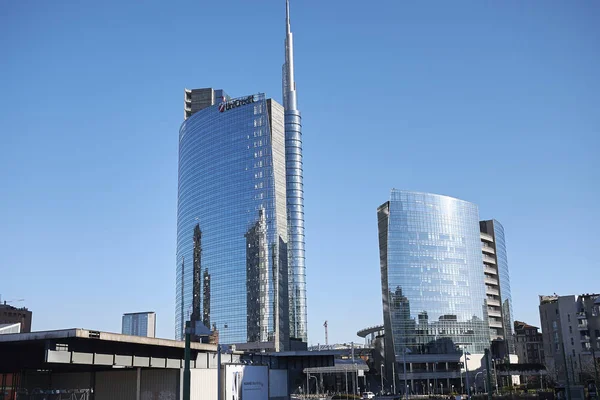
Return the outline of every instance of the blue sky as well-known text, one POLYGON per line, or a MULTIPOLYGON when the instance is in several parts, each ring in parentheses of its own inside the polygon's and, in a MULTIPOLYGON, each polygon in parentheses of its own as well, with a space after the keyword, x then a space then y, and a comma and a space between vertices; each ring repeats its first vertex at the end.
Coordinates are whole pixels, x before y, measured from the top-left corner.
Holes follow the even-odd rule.
MULTIPOLYGON (((330 342, 357 341, 356 330, 382 321, 375 208, 387 200, 391 188, 426 191, 458 197, 479 204, 481 219, 497 218, 505 226, 515 317, 538 325, 537 294, 574 294, 599 291, 597 246, 600 131, 600 4, 596 1, 493 2, 292 0, 292 28, 295 35, 296 75, 300 109, 303 114, 309 331, 310 343, 324 343, 323 321, 328 319, 330 342)), ((174 337, 175 257, 177 181, 177 134, 183 115, 183 87, 221 87, 234 97, 261 91, 280 100, 284 31, 284 0, 100 2, 41 1, 3 1, 0 8, 0 289, 3 299, 19 299, 34 312, 34 330, 79 327, 119 332, 122 312, 156 310, 159 336, 174 337)))

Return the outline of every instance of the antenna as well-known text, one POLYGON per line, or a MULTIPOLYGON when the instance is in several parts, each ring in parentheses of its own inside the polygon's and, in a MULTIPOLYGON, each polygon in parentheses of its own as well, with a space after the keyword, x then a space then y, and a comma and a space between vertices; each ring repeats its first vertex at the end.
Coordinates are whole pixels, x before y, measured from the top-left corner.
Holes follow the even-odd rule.
POLYGON ((323 325, 325 329, 325 345, 328 345, 328 321, 326 320, 323 325))

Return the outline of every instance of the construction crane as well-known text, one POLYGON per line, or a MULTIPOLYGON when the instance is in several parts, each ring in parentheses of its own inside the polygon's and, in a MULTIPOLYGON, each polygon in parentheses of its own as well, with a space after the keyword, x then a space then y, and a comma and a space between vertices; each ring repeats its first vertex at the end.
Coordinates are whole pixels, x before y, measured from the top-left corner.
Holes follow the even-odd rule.
POLYGON ((325 345, 328 345, 328 321, 326 320, 323 325, 325 329, 325 345))

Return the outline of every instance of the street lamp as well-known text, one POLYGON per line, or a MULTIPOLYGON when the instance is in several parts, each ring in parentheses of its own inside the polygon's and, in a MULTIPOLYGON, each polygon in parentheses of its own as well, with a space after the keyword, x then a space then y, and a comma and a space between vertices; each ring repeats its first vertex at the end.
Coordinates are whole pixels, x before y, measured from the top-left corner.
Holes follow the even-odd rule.
POLYGON ((463 353, 465 360, 465 377, 467 389, 467 399, 470 399, 471 396, 470 391, 469 379, 468 372, 468 360, 471 360, 467 357, 471 354, 463 348, 463 353))
POLYGON ((443 394, 443 384, 444 383, 440 382, 440 394, 443 394))
POLYGON ((429 383, 429 395, 433 394, 432 393, 432 383, 429 383))
MULTIPOLYGON (((310 383, 310 378, 314 378, 315 380, 316 388, 316 392, 318 398, 318 380, 316 376, 311 376, 309 372, 308 374, 308 380, 310 383)), ((311 393, 310 392, 309 387, 307 387, 307 394, 311 393)))
POLYGON ((384 365, 382 362, 380 368, 381 384, 381 392, 383 395, 383 371, 384 365))
MULTIPOLYGON (((483 372, 479 371, 481 372, 477 372, 474 379, 474 384, 477 389, 477 379, 480 374, 483 374, 483 372)), ((484 371, 486 371, 485 369, 484 371)))
MULTIPOLYGON (((407 376, 406 359, 406 355, 407 353, 411 353, 411 350, 405 347, 403 347, 403 360, 404 376, 404 380, 406 388, 408 388, 407 376)), ((408 400, 408 390, 406 390, 406 400, 408 400)))

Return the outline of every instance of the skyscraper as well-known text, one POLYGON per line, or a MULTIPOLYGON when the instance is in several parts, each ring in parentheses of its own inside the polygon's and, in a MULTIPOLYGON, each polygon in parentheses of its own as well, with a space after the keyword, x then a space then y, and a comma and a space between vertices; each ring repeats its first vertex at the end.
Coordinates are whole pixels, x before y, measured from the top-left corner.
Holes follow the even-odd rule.
MULTIPOLYGON (((286 205, 284 119, 283 107, 263 94, 258 94, 231 99, 223 93, 224 101, 214 100, 185 120, 180 129, 177 264, 176 334, 181 339, 185 321, 191 318, 211 323, 219 332, 221 343, 244 343, 248 341, 267 341, 284 348, 289 336, 288 308, 287 304, 288 292, 288 238, 286 205), (248 278, 262 277, 251 292, 253 296, 249 302, 248 278), (200 284, 200 265, 204 273, 204 286, 200 284), (253 235, 251 229, 259 224, 261 228, 253 235), (204 294, 197 293, 201 286, 204 294), (249 319, 249 315, 261 317, 249 319)), ((212 89, 201 89, 206 93, 220 92, 212 89)))
POLYGON ((219 333, 220 341, 224 343, 271 342, 276 351, 287 349, 290 337, 306 340, 306 298, 304 252, 304 220, 301 119, 297 106, 294 72, 293 47, 288 0, 286 3, 285 62, 283 68, 283 106, 261 93, 232 99, 224 91, 211 88, 184 90, 184 121, 180 129, 179 142, 179 172, 176 267, 177 271, 176 306, 176 336, 181 339, 186 320, 191 319, 212 325, 219 333), (203 294, 199 293, 200 269, 204 271, 203 294), (203 300, 200 311, 200 295, 203 300))
POLYGON ((283 97, 285 121, 286 182, 287 192, 287 206, 289 241, 289 262, 290 270, 289 301, 290 309, 289 313, 291 333, 293 336, 307 341, 307 315, 305 269, 304 209, 301 115, 297 105, 297 96, 294 72, 293 39, 290 22, 289 0, 286 0, 286 28, 285 51, 285 62, 283 66, 283 97))
POLYGON ((389 364, 386 373, 390 382, 392 369, 403 379, 403 360, 410 367, 407 372, 408 384, 416 393, 428 393, 434 384, 442 383, 441 389, 454 385, 457 390, 461 387, 460 372, 460 362, 464 362, 463 351, 469 352, 469 370, 479 366, 484 350, 490 344, 480 238, 478 207, 474 204, 451 197, 419 192, 401 191, 393 189, 389 200, 378 208, 379 238, 386 362, 397 362, 393 369, 389 364))

